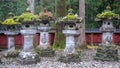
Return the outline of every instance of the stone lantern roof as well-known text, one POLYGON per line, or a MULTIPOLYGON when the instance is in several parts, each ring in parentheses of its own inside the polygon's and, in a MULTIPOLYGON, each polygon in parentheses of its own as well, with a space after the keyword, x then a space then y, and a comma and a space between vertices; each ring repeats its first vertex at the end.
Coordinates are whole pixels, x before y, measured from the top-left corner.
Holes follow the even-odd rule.
POLYGON ((8 13, 9 18, 3 21, 2 24, 7 25, 13 25, 20 24, 20 23, 14 20, 14 15, 11 11, 10 13, 8 13))
POLYGON ((27 7, 26 12, 22 13, 21 15, 16 17, 18 20, 19 21, 22 23, 32 23, 40 21, 40 19, 38 15, 33 15, 35 14, 31 13, 29 7, 28 9, 27 7))
POLYGON ((79 29, 77 27, 77 23, 81 23, 82 22, 82 18, 80 17, 79 17, 73 13, 75 11, 73 9, 69 9, 68 12, 68 14, 59 21, 61 22, 65 25, 65 29, 79 29))
POLYGON ((53 13, 47 10, 46 7, 43 7, 41 12, 39 14, 39 18, 41 19, 40 24, 40 26, 50 26, 51 23, 54 23, 54 20, 53 13))
POLYGON ((2 24, 1 27, 2 25, 2 30, 5 30, 2 32, 9 35, 13 35, 18 33, 21 27, 20 26, 20 22, 16 21, 14 17, 15 17, 13 13, 11 12, 9 13, 8 14, 9 18, 8 18, 1 23, 2 24))
POLYGON ((101 13, 97 14, 97 18, 94 20, 98 21, 107 19, 108 20, 114 20, 119 19, 119 14, 116 14, 112 12, 110 6, 107 6, 106 9, 107 10, 105 10, 101 13))
POLYGON ((82 18, 79 17, 73 13, 75 11, 73 9, 69 9, 68 12, 68 14, 60 20, 63 22, 70 21, 68 22, 72 21, 81 23, 82 19, 82 18))
POLYGON ((40 13, 39 14, 40 19, 43 20, 52 20, 53 18, 53 13, 49 11, 44 7, 40 13))

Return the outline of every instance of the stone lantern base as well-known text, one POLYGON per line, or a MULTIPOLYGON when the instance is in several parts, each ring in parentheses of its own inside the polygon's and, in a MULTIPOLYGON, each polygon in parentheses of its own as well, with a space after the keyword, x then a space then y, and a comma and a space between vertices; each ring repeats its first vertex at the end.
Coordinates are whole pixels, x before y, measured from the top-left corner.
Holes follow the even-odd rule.
POLYGON ((18 57, 18 56, 20 52, 20 50, 16 50, 12 51, 8 51, 4 53, 4 57, 9 58, 13 58, 18 57))
POLYGON ((46 21, 42 22, 42 24, 40 24, 39 28, 38 26, 38 30, 40 31, 40 39, 39 43, 40 43, 38 47, 37 46, 35 51, 41 56, 44 57, 53 57, 55 55, 54 51, 51 47, 50 44, 49 35, 49 31, 51 28, 48 24, 48 22, 44 22, 46 21))
POLYGON ((33 43, 33 39, 36 32, 36 30, 32 29, 27 29, 25 30, 21 30, 21 34, 25 35, 24 36, 24 44, 22 52, 19 53, 18 61, 22 64, 29 64, 36 63, 40 61, 40 59, 37 53, 35 53, 33 43))
POLYGON ((80 62, 81 60, 81 52, 77 52, 79 53, 74 54, 76 53, 66 54, 65 54, 59 57, 58 61, 66 63, 75 62, 80 62))
POLYGON ((4 53, 4 57, 7 57, 5 58, 10 57, 18 57, 19 51, 20 50, 15 50, 14 37, 14 36, 18 34, 19 31, 18 30, 14 30, 14 32, 12 29, 11 31, 7 31, 3 32, 6 33, 4 34, 8 36, 8 50, 4 53))
POLYGON ((65 29, 67 30, 63 30, 63 34, 67 35, 66 36, 66 45, 64 50, 64 54, 61 56, 60 57, 58 60, 59 61, 67 63, 72 62, 80 62, 81 60, 81 52, 78 52, 76 49, 77 46, 75 40, 75 36, 79 36, 79 34, 78 30, 77 30, 65 29))
POLYGON ((3 32, 6 33, 4 34, 8 36, 8 51, 14 51, 15 49, 14 40, 14 36, 18 34, 18 31, 7 31, 3 32))
POLYGON ((54 50, 50 47, 49 47, 45 49, 41 48, 39 46, 34 50, 42 57, 51 57, 55 56, 55 54, 54 50))
POLYGON ((105 44, 101 44, 103 45, 99 45, 99 47, 98 47, 96 55, 94 59, 96 60, 107 61, 118 61, 118 51, 115 45, 113 44, 109 44, 108 46, 105 44))
POLYGON ((39 56, 34 52, 26 52, 22 51, 21 53, 20 51, 19 58, 18 59, 19 63, 24 64, 30 64, 39 62, 40 60, 39 56))

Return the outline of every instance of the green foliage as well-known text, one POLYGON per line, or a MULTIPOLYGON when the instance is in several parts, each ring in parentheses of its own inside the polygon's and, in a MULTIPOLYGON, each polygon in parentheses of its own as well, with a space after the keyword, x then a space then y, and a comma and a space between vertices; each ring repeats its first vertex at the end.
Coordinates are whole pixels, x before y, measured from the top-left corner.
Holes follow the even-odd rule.
POLYGON ((60 27, 63 27, 61 24, 56 24, 56 27, 58 27, 56 32, 55 35, 55 39, 54 43, 52 47, 54 48, 52 49, 64 49, 65 47, 65 41, 66 43, 65 39, 66 41, 65 36, 62 32, 62 28, 60 30, 60 27), (58 28, 59 28, 59 29, 58 30, 58 28))
POLYGON ((102 13, 97 15, 97 17, 101 19, 102 18, 112 19, 113 18, 118 19, 119 17, 119 15, 112 12, 112 11, 107 10, 103 12, 102 13))
POLYGON ((43 5, 44 6, 50 11, 51 11, 53 14, 55 10, 54 6, 55 8, 55 1, 57 0, 35 0, 35 14, 39 14, 42 10, 43 5))
POLYGON ((1 0, 0 3, 0 20, 2 21, 6 19, 7 17, 8 19, 8 13, 11 12, 16 13, 16 2, 13 0, 10 1, 6 0, 1 0))
MULTIPOLYGON (((94 20, 96 18, 96 16, 98 13, 101 13, 106 8, 106 6, 108 6, 109 5, 111 7, 111 10, 113 10, 113 12, 118 14, 120 13, 120 8, 119 8, 120 1, 117 0, 86 0, 86 28, 93 28, 94 29, 94 28, 99 28, 101 25, 100 23, 97 23, 94 20)), ((120 24, 119 22, 120 22, 120 20, 117 21, 115 21, 117 23, 115 25, 118 29, 120 26, 119 26, 120 24), (119 25, 118 25, 119 24, 119 25)))
POLYGON ((52 48, 56 50, 60 50, 65 48, 65 42, 64 41, 60 43, 53 44, 52 48))
POLYGON ((15 25, 20 23, 15 21, 14 22, 13 18, 9 18, 11 19, 6 19, 6 20, 2 22, 2 24, 9 25, 15 25))
POLYGON ((26 11, 27 5, 27 0, 17 0, 15 6, 16 4, 16 12, 15 10, 16 13, 14 14, 19 15, 26 11))
POLYGON ((77 17, 73 14, 68 14, 67 16, 63 17, 62 21, 65 20, 75 20, 77 17))
POLYGON ((40 19, 38 15, 33 15, 35 14, 28 12, 24 12, 26 13, 22 13, 21 15, 17 17, 19 21, 20 20, 23 20, 23 22, 30 22, 34 19, 36 21, 40 21, 40 19))
MULTIPOLYGON (((119 14, 120 12, 120 7, 119 9, 120 1, 118 0, 85 0, 86 16, 85 15, 86 21, 86 28, 99 28, 100 26, 100 22, 99 24, 94 21, 95 18, 97 14, 103 11, 106 7, 107 6, 109 5, 113 11, 115 13, 119 14)), ((79 12, 79 3, 78 1, 80 0, 35 0, 35 14, 38 14, 41 10, 42 5, 45 5, 45 7, 54 13, 56 17, 62 17, 66 15, 67 11, 69 8, 73 8, 75 12, 73 13, 78 14, 79 12)), ((27 3, 26 5, 27 0, 0 0, 0 20, 3 21, 7 18, 8 18, 7 14, 10 12, 12 12, 16 15, 19 15, 23 13, 23 11, 24 13, 27 7, 27 3)), ((118 28, 120 28, 120 20, 117 20, 115 26, 118 28)))
POLYGON ((8 18, 8 13, 11 12, 15 14, 15 15, 19 15, 20 14, 26 10, 27 4, 26 5, 27 0, 0 0, 0 20, 2 21, 8 18))
POLYGON ((67 10, 71 8, 74 9, 74 13, 77 14, 79 13, 79 0, 66 0, 66 2, 67 8, 66 6, 67 10))
POLYGON ((67 16, 66 14, 65 18, 64 16, 61 21, 72 21, 77 20, 75 21, 81 22, 82 20, 82 18, 80 18, 72 12, 75 11, 73 9, 69 9, 68 12, 69 12, 67 16))

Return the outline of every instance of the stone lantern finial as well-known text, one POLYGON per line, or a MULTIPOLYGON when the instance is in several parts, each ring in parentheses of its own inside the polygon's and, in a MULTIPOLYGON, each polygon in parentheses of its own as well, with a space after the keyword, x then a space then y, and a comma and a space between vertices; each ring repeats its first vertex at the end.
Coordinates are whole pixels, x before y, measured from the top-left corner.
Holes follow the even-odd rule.
POLYGON ((30 8, 28 8, 27 7, 26 12, 31 12, 30 8))
POLYGON ((107 5, 106 10, 111 10, 111 8, 112 7, 108 6, 107 5))
POLYGON ((73 9, 69 9, 68 11, 68 15, 69 13, 73 14, 74 10, 73 9))
POLYGON ((8 16, 12 18, 13 16, 14 18, 14 15, 11 11, 10 13, 9 11, 8 16))

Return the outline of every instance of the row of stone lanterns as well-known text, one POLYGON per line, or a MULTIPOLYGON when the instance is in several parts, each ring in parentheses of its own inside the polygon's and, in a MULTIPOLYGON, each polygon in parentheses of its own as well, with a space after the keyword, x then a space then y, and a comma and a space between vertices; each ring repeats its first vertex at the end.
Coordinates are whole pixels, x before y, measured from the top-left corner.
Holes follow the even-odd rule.
MULTIPOLYGON (((49 13, 45 13, 43 12, 39 14, 41 18, 39 19, 38 20, 38 16, 32 14, 29 9, 26 10, 28 11, 19 16, 12 17, 12 19, 13 21, 19 23, 17 22, 22 22, 17 25, 22 25, 20 28, 19 26, 16 33, 15 27, 16 28, 15 24, 9 25, 6 26, 11 26, 9 27, 8 27, 7 31, 3 32, 7 35, 8 35, 8 51, 13 51, 13 53, 15 49, 14 42, 14 36, 20 32, 24 37, 24 43, 23 50, 19 53, 19 57, 18 59, 21 63, 25 64, 23 63, 35 63, 39 61, 40 61, 40 59, 37 53, 35 52, 38 48, 38 50, 39 54, 44 56, 54 56, 54 52, 51 47, 49 41, 49 32, 51 28, 50 25, 50 20, 54 19, 52 17, 52 13, 48 12, 49 13), (40 33, 40 44, 37 48, 36 46, 36 50, 34 48, 33 42, 34 38, 34 34, 35 35, 37 31, 35 25, 35 23, 36 21, 41 22, 38 26, 38 28, 37 28, 40 33), (11 28, 13 29, 11 30, 10 28, 11 28), (9 28, 10 30, 10 31, 8 30, 9 28)), ((77 29, 76 24, 77 22, 81 22, 79 18, 73 14, 73 10, 71 8, 67 16, 62 19, 62 23, 65 23, 65 30, 63 30, 63 34, 67 35, 66 36, 66 45, 63 56, 66 56, 65 59, 63 58, 62 60, 70 60, 70 58, 68 59, 67 59, 68 55, 72 55, 70 57, 72 58, 75 54, 76 55, 75 57, 77 56, 79 58, 75 58, 75 60, 73 61, 80 61, 77 59, 80 59, 75 47, 76 43, 75 45, 75 36, 79 36, 80 35, 77 29)), ((45 8, 44 11, 47 11, 45 8)), ((62 58, 58 59, 61 61, 60 59, 62 58)), ((5 25, 4 22, 3 24, 5 25)), ((11 23, 10 21, 9 23, 11 23)), ((12 13, 11 14, 12 16, 12 13)))
MULTIPOLYGON (((52 54, 51 56, 54 56, 54 52, 50 46, 49 39, 49 30, 52 28, 49 25, 50 20, 52 20, 52 14, 50 12, 46 13, 43 12, 40 14, 41 20, 38 19, 39 17, 30 13, 30 10, 27 10, 27 12, 22 14, 21 16, 17 17, 14 18, 14 20, 19 20, 22 24, 22 30, 18 29, 23 36, 24 34, 24 45, 23 50, 19 53, 19 57, 18 60, 22 63, 35 63, 39 61, 40 61, 40 59, 37 53, 35 52, 37 50, 41 56, 49 56, 48 53, 52 54), (37 28, 40 33, 40 44, 35 50, 33 44, 34 36, 36 33, 37 32, 35 27, 35 23, 33 23, 37 21, 42 21, 39 24, 38 28, 37 28)), ((68 15, 63 18, 62 18, 60 22, 65 24, 65 29, 64 27, 63 34, 67 35, 66 36, 66 45, 64 51, 64 53, 58 60, 62 62, 77 62, 81 61, 81 52, 78 51, 76 47, 76 45, 75 36, 79 36, 78 28, 76 24, 81 22, 82 20, 82 19, 78 17, 73 14, 73 10, 71 9, 70 8, 68 15)), ((103 21, 103 24, 101 28, 100 29, 103 33, 102 40, 103 40, 102 44, 98 47, 95 59, 100 60, 118 60, 117 48, 116 50, 115 45, 112 44, 112 36, 114 29, 112 20, 118 18, 118 15, 115 14, 108 10, 102 13, 106 13, 106 15, 98 14, 97 17, 98 19, 103 21), (113 54, 108 54, 112 52, 116 52, 113 54), (110 13, 112 15, 109 15, 110 13)), ((12 31, 8 31, 4 33, 7 35, 8 35, 8 44, 9 50, 15 50, 14 43, 14 35, 19 33, 13 30, 12 31)), ((10 28, 15 29, 16 27, 10 26, 8 29, 10 28)), ((47 11, 45 8, 44 11, 47 11)), ((16 22, 13 23, 16 24, 16 22)), ((9 26, 8 24, 7 28, 9 26)), ((11 20, 13 21, 13 19, 11 20)))
MULTIPOLYGON (((39 17, 39 16, 32 14, 28 8, 27 11, 21 15, 19 16, 13 16, 13 14, 11 13, 9 13, 10 17, 10 19, 6 19, 2 24, 5 26, 6 26, 4 33, 4 34, 8 36, 8 50, 6 54, 4 55, 7 56, 12 56, 15 54, 11 54, 15 52, 14 40, 14 36, 18 34, 19 32, 24 36, 24 40, 23 49, 19 54, 19 56, 18 60, 22 63, 35 63, 39 61, 41 59, 38 56, 38 55, 35 51, 33 43, 34 37, 37 32, 36 28, 37 30, 36 26, 35 28, 36 22, 38 22, 37 24, 39 24, 38 26, 38 30, 40 33, 40 43, 39 47, 41 47, 38 49, 42 50, 40 49, 46 49, 50 46, 49 37, 49 32, 50 28, 49 23, 50 19, 47 19, 50 18, 52 17, 47 16, 48 18, 46 19, 45 17, 46 20, 42 19, 44 17, 40 18, 39 17), (40 22, 40 24, 38 23, 40 22), (19 24, 19 28, 18 26, 19 24), (22 23, 19 23, 20 22, 22 23)), ((47 15, 42 15, 45 16, 47 15)), ((18 57, 18 54, 17 55, 18 57)))

